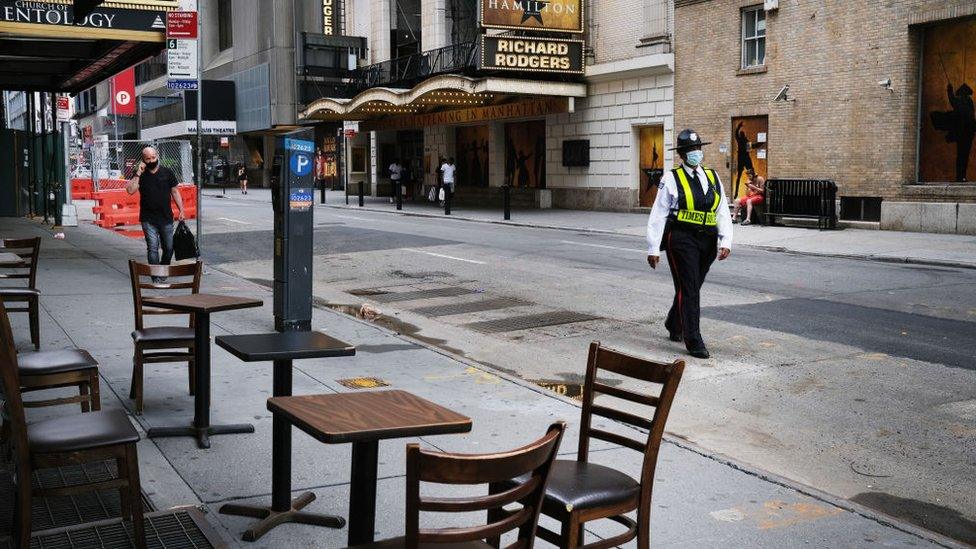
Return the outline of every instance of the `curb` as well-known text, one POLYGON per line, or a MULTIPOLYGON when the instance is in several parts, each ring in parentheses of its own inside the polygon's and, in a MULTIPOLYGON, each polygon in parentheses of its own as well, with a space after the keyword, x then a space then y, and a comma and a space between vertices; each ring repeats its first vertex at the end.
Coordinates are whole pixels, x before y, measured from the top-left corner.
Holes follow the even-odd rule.
MULTIPOLYGON (((468 222, 565 231, 616 236, 637 236, 631 234, 609 230, 523 222, 474 218, 461 216, 398 211, 393 211, 372 207, 360 207, 326 204, 318 204, 332 209, 341 210, 364 211, 405 216, 454 220, 468 222)), ((869 261, 898 264, 908 264, 967 269, 976 270, 976 263, 972 263, 910 257, 900 257, 819 252, 794 250, 779 246, 775 246, 755 244, 738 244, 740 247, 765 251, 813 257, 821 257, 869 261)))

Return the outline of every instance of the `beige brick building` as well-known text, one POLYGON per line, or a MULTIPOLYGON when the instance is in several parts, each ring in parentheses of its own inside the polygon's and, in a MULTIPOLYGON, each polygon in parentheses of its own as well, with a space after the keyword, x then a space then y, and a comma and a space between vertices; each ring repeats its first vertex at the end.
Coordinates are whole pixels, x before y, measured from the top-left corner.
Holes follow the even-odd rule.
POLYGON ((832 179, 838 183, 842 218, 880 222, 881 228, 976 234, 976 151, 970 150, 968 169, 962 178, 954 168, 958 141, 965 141, 966 128, 958 129, 960 139, 948 138, 942 120, 962 120, 965 114, 951 113, 953 97, 965 100, 962 83, 976 89, 976 3, 971 0, 903 0, 843 2, 834 1, 758 0, 675 0, 675 128, 693 127, 714 145, 706 147, 705 162, 718 169, 732 192, 740 169, 751 166, 770 177, 832 179), (955 95, 946 98, 947 83, 955 95), (743 135, 735 139, 740 121, 743 135))

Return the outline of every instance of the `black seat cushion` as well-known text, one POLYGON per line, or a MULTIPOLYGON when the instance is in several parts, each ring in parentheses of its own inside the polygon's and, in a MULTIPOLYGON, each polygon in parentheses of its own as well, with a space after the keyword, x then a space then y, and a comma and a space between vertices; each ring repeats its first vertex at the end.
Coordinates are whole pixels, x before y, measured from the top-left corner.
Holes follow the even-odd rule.
POLYGON ((112 411, 99 411, 68 415, 28 425, 28 442, 31 453, 50 453, 79 451, 137 442, 140 436, 124 413, 117 410, 112 411))
MULTIPOLYGON (((426 549, 493 549, 493 546, 481 541, 473 541, 469 542, 443 543, 420 543, 418 547, 426 549)), ((371 543, 353 546, 357 549, 391 549, 404 548, 407 546, 404 537, 399 537, 381 540, 371 543)))
MULTIPOLYGON (((612 468, 596 464, 565 460, 555 460, 553 464, 546 490, 544 510, 558 509, 561 516, 575 510, 590 509, 620 504, 639 496, 640 484, 628 475, 612 468)), ((516 479, 522 483, 527 480, 527 476, 516 479)))
POLYGON ((0 297, 9 298, 25 298, 40 296, 40 291, 34 288, 22 287, 0 287, 0 297))
POLYGON ((166 327, 153 327, 132 331, 132 337, 135 342, 154 342, 154 343, 173 340, 174 341, 184 341, 192 344, 194 337, 194 328, 165 326, 166 327))
POLYGON ((42 375, 80 370, 97 367, 97 362, 87 351, 80 349, 65 349, 61 350, 41 351, 19 353, 17 359, 20 375, 42 375))

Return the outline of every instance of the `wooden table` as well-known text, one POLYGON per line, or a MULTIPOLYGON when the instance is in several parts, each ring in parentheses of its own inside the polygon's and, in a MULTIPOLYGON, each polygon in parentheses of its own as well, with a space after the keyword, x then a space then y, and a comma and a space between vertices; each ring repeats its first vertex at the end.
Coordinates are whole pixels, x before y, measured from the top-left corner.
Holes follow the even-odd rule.
MULTIPOLYGON (((273 421, 272 476, 272 503, 270 507, 225 504, 219 509, 219 513, 251 517, 259 519, 243 533, 243 541, 256 541, 269 531, 282 523, 292 522, 338 528, 344 527, 346 521, 341 517, 316 514, 300 511, 315 499, 315 493, 305 492, 292 501, 291 493, 292 428, 290 423, 275 413, 273 421)), ((273 361, 273 396, 278 397, 292 396, 293 363, 295 359, 342 357, 355 355, 355 347, 320 332, 308 331, 291 331, 291 332, 222 336, 216 338, 216 344, 246 362, 273 361)))
POLYGON ((7 252, 0 252, 0 268, 17 268, 26 266, 26 262, 18 254, 7 252))
POLYGON ((317 440, 329 444, 353 443, 350 495, 348 545, 353 546, 374 541, 378 447, 379 440, 385 439, 469 432, 472 426, 471 419, 405 391, 391 390, 270 398, 267 407, 271 412, 282 417, 317 440))
POLYGON ((209 437, 214 435, 240 433, 254 433, 254 427, 250 424, 210 425, 211 382, 210 345, 210 313, 263 306, 262 300, 242 297, 198 293, 168 297, 148 297, 143 299, 143 303, 157 307, 191 313, 194 317, 195 386, 194 407, 194 418, 191 426, 150 428, 147 432, 148 437, 194 436, 197 440, 199 448, 210 448, 209 437))

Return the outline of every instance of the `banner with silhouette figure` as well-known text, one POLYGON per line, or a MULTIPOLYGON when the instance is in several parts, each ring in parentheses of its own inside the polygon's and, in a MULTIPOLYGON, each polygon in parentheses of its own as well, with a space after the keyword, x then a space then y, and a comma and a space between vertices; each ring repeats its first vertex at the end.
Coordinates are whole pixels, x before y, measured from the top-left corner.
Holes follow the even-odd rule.
POLYGON ((664 156, 664 129, 663 125, 639 127, 639 178, 640 182, 639 191, 639 206, 644 207, 651 207, 656 197, 657 186, 663 176, 664 156))
POLYGON ((463 126, 456 128, 455 137, 456 162, 459 180, 464 186, 471 186, 484 187, 488 186, 488 151, 489 125, 477 125, 475 126, 463 126))
POLYGON ((974 107, 974 89, 976 85, 976 19, 939 25, 926 29, 924 43, 922 65, 921 116, 919 143, 919 179, 923 182, 960 182, 976 180, 976 149, 972 146, 976 135, 976 111, 974 107))
POLYGON ((539 120, 505 124, 505 151, 506 183, 515 187, 545 188, 545 173, 546 153, 545 130, 546 125, 544 120, 539 120))
POLYGON ((767 167, 768 123, 768 116, 754 116, 752 117, 732 117, 731 176, 729 180, 728 194, 736 199, 744 196, 749 192, 746 183, 750 179, 749 171, 768 179, 767 167))

